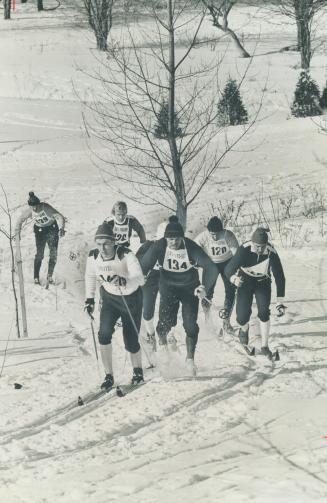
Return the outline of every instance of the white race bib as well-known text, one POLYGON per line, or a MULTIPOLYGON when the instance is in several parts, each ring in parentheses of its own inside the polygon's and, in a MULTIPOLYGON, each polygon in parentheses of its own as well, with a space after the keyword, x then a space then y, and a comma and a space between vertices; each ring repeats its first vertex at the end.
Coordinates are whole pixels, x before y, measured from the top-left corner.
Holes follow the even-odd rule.
POLYGON ((261 278, 268 277, 269 263, 269 258, 267 258, 267 259, 253 266, 247 267, 241 267, 242 270, 247 274, 252 277, 257 278, 261 278))
POLYGON ((166 250, 165 257, 163 263, 163 269, 169 271, 179 273, 185 272, 193 267, 189 260, 188 254, 186 249, 172 250, 167 247, 166 250))
POLYGON ((119 224, 115 222, 113 230, 115 235, 115 243, 118 244, 123 244, 129 241, 129 226, 127 221, 127 224, 119 224))
POLYGON ((36 212, 32 210, 32 218, 34 222, 36 225, 41 227, 46 226, 51 222, 53 221, 53 218, 48 216, 46 212, 43 210, 39 211, 41 212, 36 212))
POLYGON ((223 262, 232 256, 231 251, 227 243, 224 239, 220 240, 216 240, 218 241, 211 240, 209 246, 209 255, 212 260, 216 263, 223 262))

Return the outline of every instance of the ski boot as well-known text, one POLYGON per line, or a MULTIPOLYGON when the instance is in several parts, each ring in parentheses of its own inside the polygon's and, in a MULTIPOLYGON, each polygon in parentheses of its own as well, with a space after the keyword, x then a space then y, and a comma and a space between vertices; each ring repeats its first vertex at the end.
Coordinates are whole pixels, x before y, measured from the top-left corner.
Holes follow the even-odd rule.
POLYGON ((268 346, 265 346, 261 348, 261 352, 260 354, 267 357, 269 360, 273 360, 273 354, 271 350, 270 350, 268 346))
POLYGON ((157 348, 156 342, 155 333, 151 334, 147 333, 146 338, 146 342, 148 345, 151 351, 156 352, 157 348))
POLYGON ((234 335, 234 330, 230 323, 230 319, 229 318, 225 318, 223 321, 223 329, 225 333, 232 335, 234 335))
POLYGON ((144 382, 143 369, 138 367, 139 368, 133 368, 133 374, 131 382, 132 385, 136 385, 141 383, 144 382))
POLYGON ((187 374, 191 377, 195 377, 197 373, 197 369, 193 358, 186 358, 186 363, 185 365, 187 370, 187 374))
POLYGON ((114 384, 114 379, 112 375, 113 374, 106 374, 104 382, 101 385, 101 389, 106 391, 110 391, 112 388, 114 384))
POLYGON ((248 330, 246 331, 244 331, 240 328, 238 336, 239 340, 239 341, 243 346, 247 346, 249 342, 249 339, 248 330))

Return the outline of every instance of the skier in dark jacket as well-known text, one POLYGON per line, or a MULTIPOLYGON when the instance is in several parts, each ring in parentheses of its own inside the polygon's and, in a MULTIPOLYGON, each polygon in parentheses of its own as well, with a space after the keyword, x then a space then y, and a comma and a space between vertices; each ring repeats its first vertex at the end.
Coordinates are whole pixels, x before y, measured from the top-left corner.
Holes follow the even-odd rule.
POLYGON ((140 261, 143 271, 146 275, 158 261, 160 269, 159 289, 160 295, 159 316, 157 331, 160 345, 167 346, 167 336, 172 327, 177 325, 177 314, 181 303, 182 309, 183 325, 186 333, 187 365, 191 373, 195 376, 196 370, 194 362, 194 356, 198 338, 199 328, 197 322, 199 299, 205 297, 217 278, 217 270, 213 262, 203 250, 193 241, 184 237, 184 230, 179 222, 170 222, 165 229, 164 237, 154 243, 140 261), (202 284, 200 284, 198 271, 199 267, 203 269, 202 284))
POLYGON ((251 241, 246 242, 239 247, 235 255, 230 261, 225 269, 225 274, 238 289, 237 294, 236 311, 237 321, 240 326, 239 337, 241 344, 247 346, 248 342, 249 321, 252 313, 252 308, 253 296, 255 296, 258 310, 258 316, 260 323, 262 353, 270 358, 272 357, 272 353, 269 348, 268 343, 270 328, 271 279, 271 272, 273 273, 277 289, 277 303, 276 308, 279 316, 283 316, 285 312, 285 307, 283 303, 285 294, 285 277, 280 259, 275 249, 268 241, 268 235, 266 230, 258 227, 252 236, 251 241))
POLYGON ((130 238, 134 230, 139 237, 141 245, 146 241, 146 237, 144 229, 140 222, 132 215, 128 215, 128 211, 126 203, 123 201, 117 201, 114 205, 112 209, 112 216, 106 218, 104 221, 112 225, 115 236, 115 243, 118 245, 130 246, 130 238))

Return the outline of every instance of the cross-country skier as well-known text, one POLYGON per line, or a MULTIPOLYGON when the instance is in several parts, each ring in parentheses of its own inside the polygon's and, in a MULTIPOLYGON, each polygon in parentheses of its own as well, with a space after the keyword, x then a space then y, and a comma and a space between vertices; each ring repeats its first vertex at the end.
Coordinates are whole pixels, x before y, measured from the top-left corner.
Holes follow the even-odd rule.
POLYGON ((138 337, 141 322, 142 308, 142 293, 140 287, 144 282, 143 274, 139 263, 135 255, 126 247, 115 245, 115 237, 111 224, 104 223, 98 227, 95 237, 96 248, 90 251, 87 261, 85 277, 85 284, 86 294, 85 309, 90 316, 93 312, 95 304, 96 280, 100 281, 101 308, 100 315, 99 339, 101 356, 105 372, 105 379, 101 386, 102 389, 110 390, 114 383, 112 360, 112 338, 117 320, 121 319, 125 349, 130 355, 133 370, 132 383, 136 384, 143 381, 143 375, 141 353, 138 337))
POLYGON ((115 241, 117 245, 123 245, 128 247, 130 244, 130 238, 134 230, 138 234, 141 244, 146 241, 146 237, 144 229, 140 222, 133 216, 127 214, 128 210, 127 205, 124 201, 117 201, 114 205, 112 209, 112 216, 106 218, 105 221, 109 223, 113 226, 115 237, 115 241))
MULTIPOLYGON (((210 218, 207 225, 207 229, 199 234, 195 240, 208 255, 216 265, 218 272, 221 276, 224 284, 225 294, 224 309, 220 311, 220 315, 223 319, 223 326, 226 331, 233 332, 230 322, 230 318, 234 303, 236 287, 230 283, 224 272, 226 266, 238 248, 238 242, 233 232, 224 228, 221 220, 216 216, 210 218)), ((210 304, 207 300, 212 301, 216 282, 207 294, 207 298, 202 299, 202 306, 205 311, 210 310, 210 304)))
MULTIPOLYGON (((160 270, 158 262, 154 265, 153 269, 148 272, 145 283, 142 288, 143 300, 143 307, 142 322, 146 332, 146 340, 154 351, 156 350, 155 328, 154 323, 154 315, 156 302, 159 290, 159 284, 160 270)), ((162 238, 166 227, 169 222, 178 222, 178 217, 175 215, 171 215, 168 220, 158 225, 156 239, 158 240, 162 238)), ((145 254, 154 242, 154 240, 150 240, 143 243, 136 253, 137 258, 140 260, 145 254)))
POLYGON ((176 326, 179 307, 181 304, 182 310, 183 325, 186 333, 187 365, 194 376, 197 371, 194 362, 194 356, 198 338, 199 328, 197 322, 199 298, 204 298, 217 279, 217 270, 213 262, 203 250, 193 241, 185 237, 181 224, 177 222, 171 222, 166 226, 164 237, 153 244, 140 261, 144 274, 148 273, 158 261, 160 269, 159 291, 160 295, 159 316, 157 331, 160 345, 167 346, 167 336, 172 327, 176 326), (199 267, 203 268, 202 285, 200 284, 198 271, 199 267))
POLYGON ((49 204, 41 201, 33 192, 29 192, 28 205, 29 207, 21 214, 16 223, 15 230, 15 235, 19 236, 22 226, 29 218, 34 222, 34 230, 36 246, 36 253, 34 261, 34 284, 40 284, 39 275, 42 262, 44 255, 45 246, 48 245, 49 249, 49 258, 47 278, 48 283, 53 283, 53 274, 57 259, 59 237, 65 236, 65 219, 63 215, 49 204))
POLYGON ((285 277, 280 259, 275 249, 268 241, 268 236, 267 232, 264 228, 258 227, 252 235, 251 241, 246 242, 239 247, 235 255, 230 261, 225 270, 225 274, 237 288, 237 296, 236 309, 237 321, 240 326, 239 337, 241 344, 247 346, 249 339, 249 321, 251 316, 252 308, 253 296, 255 296, 258 310, 258 317, 260 321, 261 341, 261 353, 271 359, 272 353, 268 345, 270 325, 271 281, 271 271, 273 274, 277 289, 277 302, 276 307, 278 316, 284 316, 286 306, 283 304, 285 292, 285 277))

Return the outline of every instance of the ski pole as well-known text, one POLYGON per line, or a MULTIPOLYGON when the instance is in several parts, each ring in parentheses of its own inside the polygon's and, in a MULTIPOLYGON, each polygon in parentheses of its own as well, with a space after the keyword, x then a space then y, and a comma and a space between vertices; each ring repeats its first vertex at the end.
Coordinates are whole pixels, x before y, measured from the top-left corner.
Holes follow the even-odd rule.
MULTIPOLYGON (((139 336, 139 332, 137 328, 134 320, 131 313, 125 298, 120 287, 118 286, 123 302, 131 321, 137 336, 139 336)), ((149 357, 148 353, 145 349, 140 338, 139 342, 142 350, 144 353, 147 359, 149 364, 149 368, 154 368, 154 366, 151 361, 149 357)))
POLYGON ((96 343, 95 337, 94 324, 94 318, 91 313, 90 315, 89 313, 90 318, 91 328, 93 339, 95 352, 97 361, 98 361, 98 353, 96 343))

